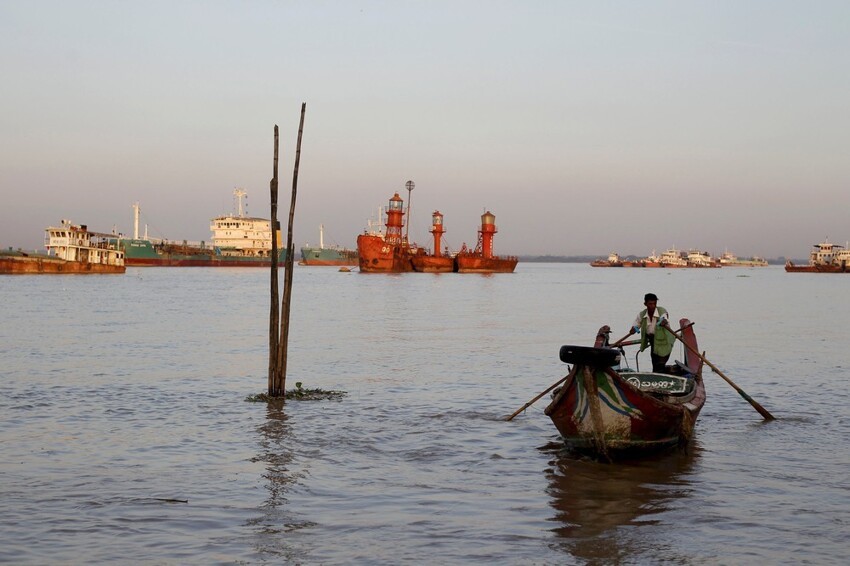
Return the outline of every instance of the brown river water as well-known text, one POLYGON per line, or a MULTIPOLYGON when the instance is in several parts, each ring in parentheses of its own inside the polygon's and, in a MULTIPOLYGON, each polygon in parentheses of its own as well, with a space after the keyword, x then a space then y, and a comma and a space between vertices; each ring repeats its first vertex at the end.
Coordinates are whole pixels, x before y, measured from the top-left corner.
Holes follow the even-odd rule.
POLYGON ((689 270, 591 268, 585 264, 519 264, 516 273, 495 275, 339 273, 335 268, 295 267, 287 385, 346 391, 340 401, 288 401, 283 405, 246 402, 246 397, 267 390, 268 274, 267 270, 196 268, 130 268, 124 276, 1 276, 0 288, 0 562, 18 564, 407 564, 839 564, 850 554, 850 304, 848 275, 786 274, 781 267, 689 270), (632 462, 602 464, 564 453, 555 427, 543 413, 548 395, 509 423, 503 419, 567 373, 557 354, 561 344, 591 344, 599 326, 609 323, 616 338, 622 336, 641 307, 644 292, 655 292, 674 320, 690 318, 708 360, 779 419, 768 423, 720 377, 706 369, 707 400, 688 450, 632 462))

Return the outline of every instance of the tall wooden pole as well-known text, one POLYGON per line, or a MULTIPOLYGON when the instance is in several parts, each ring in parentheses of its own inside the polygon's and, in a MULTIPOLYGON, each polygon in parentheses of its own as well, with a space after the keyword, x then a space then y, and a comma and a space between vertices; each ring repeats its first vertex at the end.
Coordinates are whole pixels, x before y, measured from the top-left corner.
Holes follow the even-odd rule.
POLYGON ((279 395, 275 387, 278 370, 279 335, 278 331, 279 321, 279 312, 278 308, 279 300, 278 266, 277 223, 278 174, 279 131, 278 125, 274 125, 273 177, 270 182, 271 221, 272 240, 271 257, 271 299, 269 341, 269 357, 268 396, 275 396, 279 395))
POLYGON ((293 236, 293 229, 297 190, 297 183, 300 160, 302 136, 306 109, 306 103, 302 103, 300 120, 297 140, 295 161, 293 174, 291 200, 288 223, 287 240, 287 254, 285 262, 285 275, 280 324, 281 326, 279 348, 278 367, 281 397, 285 389, 288 343, 289 326, 294 253, 293 236))

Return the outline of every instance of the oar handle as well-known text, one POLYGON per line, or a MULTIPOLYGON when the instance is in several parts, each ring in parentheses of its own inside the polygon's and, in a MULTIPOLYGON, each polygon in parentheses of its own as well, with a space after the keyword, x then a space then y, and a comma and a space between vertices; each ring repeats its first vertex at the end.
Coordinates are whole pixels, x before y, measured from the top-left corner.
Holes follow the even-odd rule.
POLYGON ((612 344, 610 345, 613 347, 617 347, 623 345, 629 345, 640 342, 633 341, 626 344, 622 343, 624 341, 632 335, 632 333, 630 332, 612 344))

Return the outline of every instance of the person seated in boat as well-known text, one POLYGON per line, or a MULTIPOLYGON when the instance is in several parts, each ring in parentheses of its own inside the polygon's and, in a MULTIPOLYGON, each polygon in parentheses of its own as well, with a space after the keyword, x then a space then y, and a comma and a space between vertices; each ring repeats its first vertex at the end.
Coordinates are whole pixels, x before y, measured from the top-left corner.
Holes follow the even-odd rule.
POLYGON ((675 339, 668 327, 669 316, 667 310, 657 305, 658 299, 654 293, 647 293, 644 298, 645 309, 639 312, 626 338, 637 333, 641 333, 640 353, 649 347, 652 361, 653 373, 667 373, 666 364, 672 351, 675 339))

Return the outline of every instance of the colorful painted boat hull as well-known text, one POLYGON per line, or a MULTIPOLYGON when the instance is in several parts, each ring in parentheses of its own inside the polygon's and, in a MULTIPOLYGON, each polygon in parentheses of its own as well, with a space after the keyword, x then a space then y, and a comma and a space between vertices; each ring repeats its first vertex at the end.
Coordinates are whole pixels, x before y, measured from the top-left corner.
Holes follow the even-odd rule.
MULTIPOLYGON (((575 363, 564 385, 556 391, 550 404, 545 410, 570 450, 609 459, 637 456, 650 452, 687 444, 692 435, 694 425, 706 399, 700 360, 687 358, 679 375, 644 372, 618 372, 608 364, 589 359, 575 363)), ((696 342, 692 328, 683 320, 683 337, 696 348, 696 342)), ((588 350, 618 353, 610 348, 584 348, 588 350)))

